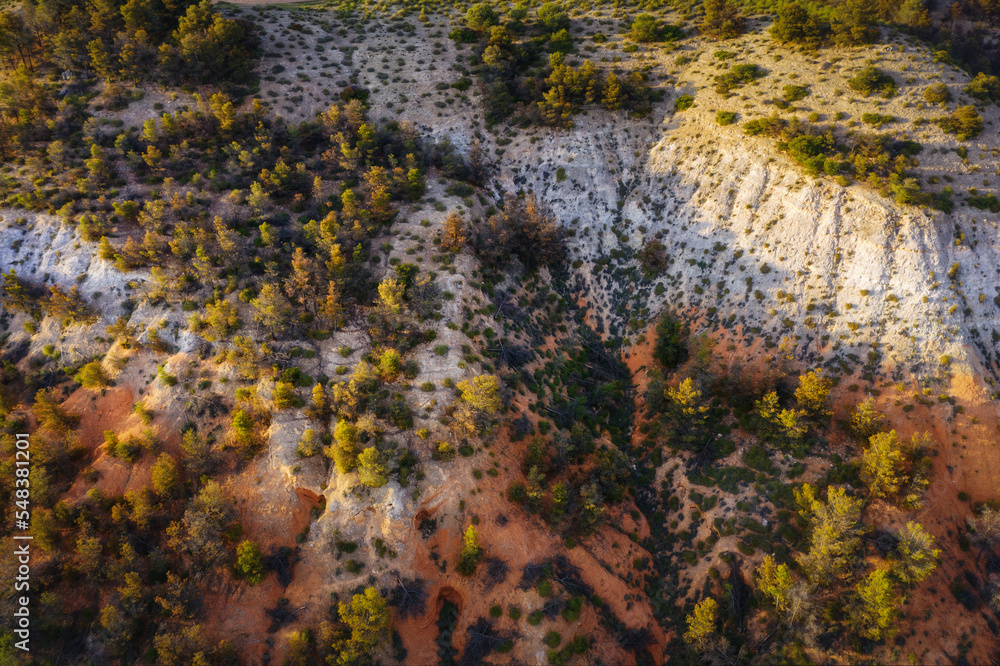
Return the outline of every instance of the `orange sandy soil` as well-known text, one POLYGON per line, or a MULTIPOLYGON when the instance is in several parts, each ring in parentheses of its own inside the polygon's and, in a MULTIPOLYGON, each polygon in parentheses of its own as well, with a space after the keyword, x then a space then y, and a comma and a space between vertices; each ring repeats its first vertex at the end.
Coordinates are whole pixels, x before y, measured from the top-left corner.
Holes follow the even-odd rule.
MULTIPOLYGON (((909 519, 916 520, 935 536, 937 546, 941 551, 941 562, 934 574, 912 593, 904 610, 913 632, 907 639, 902 658, 908 653, 915 654, 919 664, 951 664, 959 654, 958 643, 970 638, 974 645, 965 657, 973 664, 992 663, 998 641, 983 618, 988 609, 968 611, 956 601, 948 588, 952 580, 961 575, 965 584, 963 570, 973 571, 982 581, 987 575, 976 562, 977 548, 964 553, 958 546, 957 537, 971 511, 971 504, 958 499, 959 491, 968 492, 972 504, 996 498, 1000 483, 1000 458, 998 404, 990 399, 990 389, 978 378, 957 373, 943 392, 954 397, 965 413, 952 416, 953 406, 937 402, 937 392, 933 396, 934 406, 917 405, 909 414, 892 404, 892 391, 885 391, 878 403, 902 438, 920 432, 929 431, 938 445, 938 454, 934 459, 934 476, 926 493, 924 507, 911 519, 894 507, 887 512, 893 516, 885 525, 902 526, 909 519)), ((906 397, 918 390, 915 385, 907 388, 906 397)))
MULTIPOLYGON (((662 660, 665 637, 645 601, 625 602, 624 595, 643 595, 616 575, 605 570, 604 563, 624 573, 631 569, 631 560, 649 554, 610 526, 617 525, 627 532, 636 527, 627 516, 612 515, 599 533, 569 551, 562 548, 561 539, 537 518, 529 516, 505 499, 505 490, 510 478, 484 476, 478 485, 482 491, 467 499, 467 513, 481 518, 477 530, 486 556, 505 560, 510 568, 506 581, 487 591, 482 581, 482 571, 469 579, 456 575, 453 570, 463 543, 461 529, 441 528, 426 541, 420 538, 417 528, 421 519, 433 516, 433 505, 415 518, 409 543, 415 548, 413 567, 416 574, 430 581, 428 612, 420 617, 406 620, 397 627, 409 652, 408 662, 417 664, 437 662, 437 618, 445 599, 456 603, 461 611, 452 642, 460 654, 464 645, 467 627, 481 617, 488 617, 489 608, 498 603, 505 613, 496 623, 499 629, 515 629, 522 635, 511 654, 493 656, 494 661, 520 663, 544 662, 547 649, 540 640, 551 630, 560 631, 564 644, 579 634, 596 637, 603 658, 609 663, 633 663, 633 655, 619 648, 599 623, 594 608, 586 604, 579 621, 569 624, 561 618, 546 620, 534 627, 526 623, 527 614, 543 606, 543 599, 536 592, 517 590, 523 567, 532 562, 538 563, 563 552, 571 564, 579 568, 581 577, 629 628, 647 627, 655 638, 650 650, 656 660, 662 660), (520 607, 524 616, 515 623, 507 617, 507 609, 513 605, 520 607), (440 561, 448 561, 448 573, 443 575, 429 555, 436 550, 440 561), (498 524, 497 518, 501 513, 507 520, 505 525, 498 524)), ((521 448, 525 443, 511 443, 504 432, 493 440, 492 451, 508 454, 521 448)), ((520 456, 519 450, 512 464, 516 470, 520 456)))
MULTIPOLYGON (((216 619, 204 625, 205 635, 211 645, 225 639, 237 646, 248 664, 261 663, 261 658, 268 648, 264 641, 273 634, 266 632, 271 623, 264 610, 278 606, 279 599, 286 596, 290 601, 290 608, 298 610, 304 605, 301 600, 309 591, 324 585, 326 572, 317 568, 292 564, 293 581, 288 588, 283 588, 275 575, 269 574, 261 585, 249 586, 226 575, 216 580, 205 596, 204 617, 216 619)), ((266 556, 283 546, 296 550, 296 536, 311 523, 311 511, 319 499, 307 491, 293 489, 283 478, 266 469, 268 462, 263 456, 226 482, 225 488, 236 504, 238 520, 244 529, 242 538, 254 540, 266 556)), ((284 641, 277 642, 271 663, 280 663, 285 646, 284 641)), ((291 626, 297 629, 303 628, 296 623, 291 626)))
MULTIPOLYGON (((454 511, 458 495, 453 487, 425 496, 404 540, 405 550, 391 566, 400 570, 402 575, 426 580, 427 606, 422 616, 394 620, 393 628, 398 631, 408 652, 407 664, 437 664, 438 616, 446 599, 457 604, 461 610, 451 643, 460 655, 465 645, 468 627, 481 617, 489 618, 489 607, 499 604, 504 614, 494 623, 499 630, 514 630, 520 635, 511 654, 494 654, 490 660, 499 663, 545 663, 548 649, 541 641, 550 630, 562 634, 561 649, 576 635, 591 636, 605 663, 634 664, 633 653, 622 650, 599 624, 599 615, 587 603, 578 621, 569 624, 560 617, 530 626, 526 617, 545 603, 536 592, 517 590, 523 567, 564 553, 572 564, 580 568, 579 575, 629 628, 647 627, 655 639, 649 650, 657 661, 666 660, 662 650, 667 641, 638 588, 632 588, 621 577, 604 569, 604 563, 625 575, 633 559, 650 555, 610 526, 616 525, 627 531, 638 528, 628 516, 611 515, 602 531, 571 550, 562 549, 561 539, 544 524, 507 501, 504 492, 512 476, 519 475, 520 450, 527 442, 511 443, 503 431, 491 440, 491 451, 512 471, 495 478, 486 475, 475 484, 479 491, 465 495, 466 510, 454 511), (485 557, 504 559, 510 568, 506 580, 487 591, 485 584, 485 564, 470 578, 461 577, 455 570, 463 533, 474 515, 479 518, 478 533, 485 557), (421 519, 440 517, 438 530, 425 541, 418 532, 421 519), (506 617, 510 606, 518 606, 524 614, 516 623, 506 617), (447 562, 447 573, 440 573, 440 562, 447 562), (635 595, 635 602, 625 601, 625 595, 635 595), (431 558, 432 551, 438 554, 437 563, 431 558)), ((268 623, 261 619, 264 606, 272 607, 280 596, 286 596, 292 609, 310 604, 297 621, 283 628, 277 635, 271 663, 282 663, 288 634, 306 627, 316 628, 330 605, 316 590, 328 589, 332 574, 322 557, 305 558, 294 571, 294 581, 282 594, 279 590, 226 600, 226 590, 220 590, 211 606, 224 614, 236 602, 235 614, 247 608, 254 631, 264 631, 268 623)), ((377 585, 392 587, 397 581, 387 576, 377 585)), ((223 623, 234 628, 246 625, 234 620, 223 623)), ((557 583, 553 588, 565 598, 557 583)))
MULTIPOLYGON (((491 440, 491 450, 508 472, 461 485, 479 488, 474 494, 446 487, 443 497, 425 496, 394 568, 428 580, 428 605, 423 616, 393 621, 408 651, 409 664, 437 663, 437 616, 445 599, 455 601, 461 610, 452 643, 460 654, 466 639, 466 628, 499 603, 505 612, 495 625, 521 634, 512 653, 491 657, 496 662, 544 663, 547 647, 540 641, 549 630, 559 631, 564 644, 578 634, 591 636, 605 663, 633 663, 632 654, 621 650, 598 622, 597 612, 588 603, 578 621, 568 625, 560 616, 532 628, 525 619, 544 602, 535 592, 517 590, 523 566, 563 553, 628 628, 648 627, 655 641, 649 648, 658 663, 669 659, 662 649, 670 639, 657 624, 641 591, 622 580, 634 559, 650 555, 625 535, 635 529, 641 539, 649 530, 642 517, 637 525, 629 515, 630 506, 613 507, 601 532, 568 551, 548 526, 505 500, 506 486, 517 476, 526 441, 513 443, 504 430, 491 440), (506 581, 486 591, 482 571, 468 579, 455 573, 464 527, 477 515, 480 541, 487 556, 506 560, 510 570, 506 581), (461 497, 467 502, 464 512, 449 509, 437 532, 424 542, 418 531, 419 521, 461 497), (516 625, 506 616, 509 605, 518 605, 524 613, 516 625), (430 555, 433 550, 449 566, 443 575, 430 555), (508 519, 504 526, 496 520, 501 514, 508 519)), ((959 643, 966 634, 975 643, 966 656, 971 663, 988 663, 994 639, 980 612, 968 612, 955 601, 947 586, 967 568, 984 578, 975 561, 975 552, 961 552, 955 537, 972 509, 957 497, 962 490, 975 502, 993 498, 1000 481, 997 432, 1000 419, 988 388, 971 375, 955 375, 946 391, 965 412, 956 415, 951 404, 936 402, 904 412, 902 407, 918 389, 915 383, 901 392, 885 386, 877 402, 901 437, 928 430, 940 446, 924 508, 912 517, 885 503, 870 503, 865 517, 878 527, 891 529, 915 519, 935 535, 943 559, 936 573, 905 601, 901 661, 915 659, 917 663, 952 663, 959 653, 959 643)), ((204 637, 212 644, 224 639, 234 642, 249 663, 259 663, 266 652, 269 620, 264 611, 286 596, 292 609, 303 609, 299 619, 273 635, 272 663, 282 663, 288 635, 305 627, 316 628, 330 607, 325 598, 317 598, 316 591, 331 588, 330 560, 307 557, 293 567, 293 583, 283 590, 274 575, 251 588, 222 574, 209 581, 203 616, 204 637)), ((103 431, 137 432, 142 426, 132 412, 136 387, 144 385, 140 370, 155 359, 134 358, 116 387, 100 392, 78 389, 64 404, 81 417, 77 438, 90 452, 93 467, 102 474, 97 486, 111 496, 149 484, 150 455, 131 468, 102 454, 103 431)), ((295 547, 295 536, 310 524, 316 497, 296 490, 261 457, 225 483, 235 500, 246 538, 255 539, 268 554, 271 545, 295 547)), ((749 349, 720 336, 713 355, 716 365, 739 363, 749 370, 774 373, 776 350, 764 350, 761 342, 749 349)), ((639 410, 648 380, 654 331, 648 328, 645 342, 628 348, 625 360, 633 376, 639 410)), ((177 401, 156 412, 155 424, 163 449, 177 454, 177 425, 185 416, 177 401)), ((864 394, 845 389, 851 380, 845 378, 835 392, 835 418, 842 418, 864 394)), ((78 480, 66 498, 81 498, 89 484, 78 480)), ((519 395, 514 402, 523 410, 527 400, 519 395)), ((479 457, 465 462, 482 465, 488 462, 479 457)), ((395 581, 381 579, 377 585, 391 587, 395 581)), ((834 436, 834 447, 847 443, 834 436)))
MULTIPOLYGON (((912 515, 882 501, 871 502, 866 506, 865 520, 881 529, 899 529, 910 519, 919 523, 935 536, 937 548, 941 550, 940 563, 935 573, 908 596, 902 608, 904 618, 900 623, 905 643, 900 649, 900 663, 953 664, 959 654, 959 642, 971 639, 974 644, 966 655, 970 663, 991 663, 997 641, 983 617, 988 609, 968 611, 955 600, 948 586, 958 577, 968 570, 983 580, 987 577, 976 561, 977 548, 963 553, 956 539, 975 503, 997 498, 1000 485, 1000 414, 997 402, 990 399, 991 389, 980 378, 967 374, 954 374, 948 386, 927 397, 934 405, 917 404, 907 413, 902 405, 913 404, 912 394, 922 390, 914 380, 901 392, 879 380, 881 394, 875 401, 901 439, 927 431, 939 445, 934 461, 934 475, 925 495, 924 507, 912 515), (953 406, 936 400, 941 392, 952 397, 963 412, 957 415, 953 406), (958 499, 960 490, 971 496, 968 503, 958 499)), ((780 353, 775 349, 764 351, 762 342, 757 342, 749 349, 739 343, 735 351, 728 350, 729 343, 740 339, 741 331, 730 337, 723 331, 712 336, 718 341, 713 354, 716 365, 738 363, 759 375, 776 370, 771 364, 780 353)), ((646 341, 630 347, 624 359, 632 374, 638 410, 643 408, 649 369, 655 367, 652 351, 655 332, 652 325, 645 331, 646 341)), ((834 421, 846 418, 855 404, 867 396, 864 388, 854 393, 847 388, 858 378, 843 377, 834 394, 834 421)), ((844 435, 831 430, 831 445, 847 457, 858 452, 844 435)), ((744 562, 744 575, 749 574, 756 562, 744 562)), ((878 656, 887 658, 884 650, 878 656)))
MULTIPOLYGON (((90 464, 100 475, 96 487, 107 496, 119 496, 130 490, 136 490, 150 484, 150 470, 153 460, 146 454, 132 465, 104 454, 104 431, 111 430, 120 434, 140 421, 133 414, 134 394, 130 386, 125 385, 98 391, 79 388, 63 403, 63 407, 80 417, 79 427, 76 431, 78 442, 88 450, 90 464)), ((80 501, 93 485, 80 476, 63 498, 71 503, 80 501)))

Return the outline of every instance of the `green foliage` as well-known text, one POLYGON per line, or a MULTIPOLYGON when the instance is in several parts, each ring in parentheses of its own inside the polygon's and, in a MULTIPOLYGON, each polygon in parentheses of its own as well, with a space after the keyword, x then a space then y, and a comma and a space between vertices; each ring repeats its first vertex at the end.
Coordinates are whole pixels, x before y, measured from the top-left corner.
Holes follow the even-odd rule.
POLYGON ((673 41, 683 37, 683 31, 679 28, 669 25, 661 25, 659 21, 652 15, 643 13, 638 15, 634 20, 631 26, 631 30, 629 36, 633 41, 641 43, 668 41, 673 41))
POLYGON ((990 75, 983 72, 979 72, 972 81, 963 88, 964 92, 982 102, 994 102, 1000 99, 1000 78, 994 75, 990 75))
POLYGON ((875 113, 863 113, 861 120, 865 123, 879 128, 882 126, 896 121, 895 117, 891 115, 886 115, 875 113))
POLYGON ((302 403, 295 391, 294 385, 288 382, 278 381, 275 384, 272 394, 272 398, 276 409, 288 409, 294 407, 301 406, 302 403))
MULTIPOLYGON (((652 109, 652 102, 661 94, 650 89, 645 71, 634 70, 622 75, 614 72, 607 74, 587 60, 578 69, 566 64, 564 54, 572 48, 569 17, 563 9, 553 3, 544 3, 538 10, 534 29, 538 38, 515 42, 514 35, 524 32, 524 25, 515 19, 478 34, 476 71, 485 88, 486 120, 490 124, 512 120, 566 127, 572 126, 572 117, 588 105, 599 104, 609 110, 624 109, 639 115, 647 115, 652 109), (550 51, 548 67, 540 67, 543 46, 550 51)), ((477 32, 453 32, 453 38, 464 41, 477 32)), ((676 31, 663 29, 660 34, 674 36, 676 31)))
POLYGON ((364 663, 381 647, 387 644, 390 638, 391 612, 386 601, 375 588, 368 587, 363 593, 354 595, 349 603, 339 603, 338 610, 340 619, 349 630, 349 636, 342 645, 337 663, 345 666, 349 664, 364 663))
POLYGON ((700 27, 703 34, 719 39, 729 39, 737 37, 744 33, 745 25, 745 20, 737 4, 729 0, 705 0, 702 5, 704 12, 704 18, 700 27))
POLYGON ((847 83, 850 88, 867 96, 875 94, 888 98, 895 96, 897 89, 897 85, 893 77, 883 72, 872 65, 868 65, 862 69, 853 77, 849 79, 847 83))
POLYGON ((832 385, 831 380, 821 375, 820 371, 814 370, 799 377, 799 385, 795 391, 796 404, 811 418, 817 420, 827 419, 831 415, 830 406, 830 396, 832 385))
POLYGON ((745 63, 732 66, 728 72, 714 77, 716 91, 721 95, 726 95, 736 88, 766 76, 766 72, 759 66, 755 64, 745 63))
POLYGON ((234 567, 237 577, 244 579, 251 586, 259 584, 264 580, 266 573, 266 568, 262 553, 256 543, 251 540, 246 540, 241 543, 237 549, 237 560, 234 567))
POLYGON ((494 26, 498 25, 499 19, 491 4, 483 2, 471 6, 468 10, 465 17, 466 24, 470 29, 478 32, 482 32, 494 26))
POLYGON ((811 528, 810 550, 797 559, 807 577, 816 583, 825 584, 848 571, 860 541, 861 529, 859 525, 862 500, 848 496, 843 488, 829 486, 826 503, 818 498, 816 488, 807 483, 795 491, 795 498, 800 508, 800 514, 809 521, 811 528))
POLYGON ((157 494, 166 497, 173 495, 178 488, 180 483, 180 476, 175 462, 172 456, 166 453, 161 453, 151 471, 151 479, 153 488, 157 494))
POLYGON ((456 569, 461 575, 468 577, 474 574, 483 556, 483 551, 478 542, 478 534, 474 526, 470 525, 466 531, 463 540, 463 547, 460 553, 458 563, 456 569))
POLYGON ((461 399, 456 415, 456 424, 468 435, 482 434, 488 431, 495 423, 502 406, 500 395, 500 386, 499 379, 492 375, 481 375, 458 383, 457 387, 460 391, 461 399))
POLYGON ((711 642, 715 638, 718 613, 718 604, 712 597, 706 597, 695 606, 693 613, 686 617, 687 629, 683 636, 684 642, 701 652, 706 651, 711 642))
POLYGON ((871 437, 882 431, 885 423, 885 415, 875 408, 875 398, 869 397, 853 407, 849 425, 852 437, 856 440, 862 442, 868 442, 871 437))
POLYGON ((232 518, 234 511, 232 502, 215 481, 210 480, 202 488, 198 495, 190 500, 181 521, 172 523, 167 530, 168 542, 172 549, 191 556, 197 568, 210 569, 218 565, 228 557, 223 539, 223 535, 232 518))
POLYGON ((894 563, 892 571, 899 581, 906 585, 913 585, 924 580, 936 569, 940 553, 939 549, 934 548, 934 538, 920 524, 910 521, 905 527, 896 534, 897 543, 892 555, 894 563))
POLYGON ((813 49, 820 47, 826 39, 830 29, 817 16, 795 1, 783 4, 778 10, 775 20, 770 29, 771 36, 778 42, 800 44, 813 49))
POLYGON ((905 480, 903 469, 904 457, 895 430, 874 435, 869 440, 869 446, 862 452, 860 475, 874 497, 882 498, 897 494, 905 480))
POLYGON ((754 445, 744 452, 742 459, 744 464, 751 468, 768 472, 774 469, 773 464, 768 456, 765 447, 758 445, 754 445))
POLYGON ((940 126, 946 133, 957 135, 958 141, 966 141, 979 135, 984 130, 984 121, 973 105, 959 107, 947 117, 935 118, 934 122, 940 126))
POLYGON ((793 85, 785 85, 783 88, 783 99, 787 102, 791 103, 806 98, 810 93, 809 88, 805 86, 793 85))
POLYGON ((927 87, 923 94, 925 100, 930 103, 945 106, 952 100, 952 96, 946 84, 942 83, 935 83, 927 87))
POLYGON ((1000 201, 995 194, 985 194, 987 195, 976 194, 966 198, 966 203, 975 208, 982 210, 989 210, 994 213, 1000 212, 1000 201))
POLYGON ((87 389, 95 389, 102 388, 108 385, 109 381, 105 374, 99 361, 91 361, 80 368, 74 379, 87 389))
POLYGON ((856 586, 854 598, 848 609, 849 623, 860 636, 877 641, 892 635, 894 622, 897 613, 896 606, 897 596, 888 572, 880 569, 872 572, 856 586))
POLYGON ((685 94, 678 97, 675 101, 674 106, 674 110, 678 112, 686 111, 694 105, 694 97, 689 94, 685 94))
POLYGON ((788 566, 784 564, 776 564, 772 556, 767 555, 756 569, 756 582, 758 590, 772 603, 778 612, 784 614, 791 610, 793 601, 792 597, 793 583, 791 572, 788 566))
POLYGON ((749 121, 744 124, 744 131, 747 136, 755 136, 762 135, 772 137, 780 136, 782 132, 788 125, 788 121, 782 118, 774 117, 769 118, 762 118, 749 121))
POLYGON ((664 369, 671 370, 687 360, 688 354, 686 343, 687 329, 677 317, 668 312, 663 315, 657 323, 655 330, 657 336, 653 351, 653 357, 664 369))
POLYGON ((734 112, 721 110, 716 113, 715 119, 718 125, 723 126, 727 126, 735 123, 738 115, 734 112))
POLYGON ((831 21, 834 42, 841 46, 855 46, 875 43, 879 36, 879 31, 875 24, 877 19, 876 6, 865 0, 845 0, 834 9, 831 21))
POLYGON ((384 485, 388 482, 389 474, 389 468, 385 455, 374 447, 368 447, 361 452, 358 456, 357 461, 359 476, 362 483, 369 487, 380 487, 384 485))
POLYGON ((668 387, 665 394, 667 402, 667 416, 675 425, 681 440, 690 443, 698 439, 707 421, 707 413, 710 407, 703 401, 701 391, 695 388, 692 378, 685 378, 676 388, 668 387))

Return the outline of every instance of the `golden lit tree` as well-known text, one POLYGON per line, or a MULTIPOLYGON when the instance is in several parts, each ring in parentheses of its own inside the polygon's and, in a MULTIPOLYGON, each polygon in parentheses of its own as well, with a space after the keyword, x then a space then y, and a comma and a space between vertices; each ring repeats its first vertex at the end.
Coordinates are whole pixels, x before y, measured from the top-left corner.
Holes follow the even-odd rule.
POLYGON ((868 487, 873 496, 881 498, 896 495, 906 480, 903 470, 904 458, 895 430, 874 435, 869 440, 869 446, 862 452, 861 459, 860 475, 861 479, 868 487))

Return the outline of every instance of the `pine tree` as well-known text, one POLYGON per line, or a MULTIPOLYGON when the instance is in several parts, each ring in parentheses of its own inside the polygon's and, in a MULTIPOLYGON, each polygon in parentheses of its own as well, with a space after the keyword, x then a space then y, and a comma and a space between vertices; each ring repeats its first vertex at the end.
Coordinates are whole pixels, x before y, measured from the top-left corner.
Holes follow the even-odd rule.
POLYGON ((466 531, 463 540, 463 547, 460 553, 457 569, 460 574, 467 577, 473 575, 482 557, 483 551, 478 542, 478 534, 474 526, 470 525, 466 531))
POLYGON ((923 581, 936 569, 940 550, 934 548, 934 538, 920 524, 910 521, 905 527, 896 534, 897 544, 893 554, 895 563, 893 567, 893 574, 904 584, 911 585, 923 581))
POLYGON ((809 551, 796 559, 810 580, 819 584, 825 584, 847 571, 858 546, 862 529, 859 524, 862 504, 862 499, 849 497, 843 488, 829 486, 826 503, 817 498, 815 486, 804 484, 801 489, 795 489, 794 493, 802 515, 810 522, 812 531, 809 551))
POLYGON ((887 571, 879 569, 870 573, 855 589, 855 597, 850 605, 848 613, 850 626, 861 636, 876 641, 884 639, 894 633, 893 624, 896 614, 896 601, 898 596, 893 588, 891 578, 887 571))
POLYGON ((180 476, 175 462, 172 456, 164 452, 160 454, 156 462, 152 467, 151 476, 153 487, 156 493, 164 497, 171 496, 178 489, 180 482, 180 476))
POLYGON ((369 587, 361 594, 355 594, 348 605, 342 602, 338 606, 340 620, 350 629, 350 635, 343 647, 337 663, 344 666, 370 661, 375 651, 388 642, 390 635, 391 612, 385 599, 373 588, 369 587))
POLYGON ((211 443, 199 436, 195 429, 188 429, 184 434, 181 441, 181 449, 183 453, 182 463, 189 474, 197 479, 212 472, 215 468, 216 462, 211 443))
POLYGON ((716 637, 717 614, 718 606, 713 597, 707 597, 696 605, 693 613, 687 616, 686 621, 688 628, 683 637, 685 642, 699 652, 707 652, 716 637))
POLYGON ((99 361, 93 361, 82 366, 74 378, 83 388, 92 389, 99 389, 107 386, 109 382, 99 361))
POLYGON ((700 29, 704 34, 721 39, 731 39, 744 33, 744 18, 736 4, 730 0, 706 0, 703 4, 705 15, 700 29))
POLYGON ((809 418, 816 420, 828 419, 831 413, 829 406, 832 383, 829 379, 822 376, 819 372, 815 370, 799 377, 799 385, 795 392, 795 396, 798 407, 806 412, 809 418))
POLYGON ((257 544, 251 540, 245 540, 237 547, 237 560, 234 567, 237 576, 245 580, 251 586, 257 585, 263 581, 267 572, 263 556, 257 544))
POLYGON ((460 392, 459 408, 456 412, 455 419, 456 427, 469 435, 481 434, 490 430, 496 423, 497 417, 503 407, 502 403, 499 379, 492 375, 480 375, 471 379, 459 382, 457 386, 460 392))
POLYGON ((233 104, 225 94, 221 93, 214 93, 208 102, 213 115, 219 123, 220 129, 224 132, 228 132, 233 129, 238 119, 238 115, 233 104))
POLYGON ((886 416, 876 409, 876 402, 874 397, 870 397, 857 404, 851 412, 850 427, 852 437, 861 442, 868 442, 870 438, 883 430, 886 416))
POLYGON ((873 496, 881 498, 896 495, 906 479, 903 469, 904 458, 895 430, 884 433, 879 433, 869 438, 869 445, 862 453, 860 471, 861 480, 865 482, 873 496))
POLYGON ((311 257, 307 257, 302 247, 295 247, 292 258, 292 273, 285 283, 285 290, 289 299, 296 303, 308 313, 316 314, 317 300, 316 280, 317 268, 316 263, 311 257))
POLYGON ((684 443, 691 444, 699 440, 703 429, 707 421, 707 414, 709 407, 702 401, 702 393, 694 387, 694 382, 690 377, 680 383, 677 388, 667 387, 665 394, 667 401, 666 409, 668 417, 673 421, 677 435, 684 443))
POLYGON ((268 282, 263 285, 257 297, 252 300, 251 304, 255 309, 254 320, 267 328, 274 334, 282 330, 287 320, 289 305, 283 294, 275 284, 268 282))
POLYGON ((249 446, 252 442, 254 434, 254 426, 252 418, 249 413, 242 409, 237 409, 232 412, 232 426, 237 442, 244 447, 249 446))
POLYGON ((904 0, 896 15, 895 21, 900 24, 916 30, 926 29, 930 26, 930 22, 928 12, 922 0, 904 0))
POLYGON ((624 103, 624 93, 618 76, 613 73, 608 76, 606 81, 604 95, 602 101, 603 106, 607 109, 613 111, 621 109, 624 103))
POLYGON ((383 486, 388 482, 389 474, 389 470, 386 458, 384 454, 374 447, 368 447, 359 454, 357 460, 358 466, 359 478, 364 485, 377 488, 383 486))
POLYGON ((334 428, 334 441, 327 455, 332 458, 339 473, 346 474, 354 470, 357 464, 359 437, 358 428, 344 419, 339 419, 334 428))
POLYGON ((87 44, 87 50, 90 57, 91 65, 99 76, 107 80, 113 80, 117 74, 113 56, 104 42, 99 39, 95 39, 87 44))
POLYGON ((785 564, 777 565, 772 556, 767 555, 756 570, 756 583, 759 590, 772 602, 779 613, 786 613, 790 608, 792 600, 791 595, 793 583, 789 567, 785 564))
POLYGON ((441 244, 443 248, 451 252, 459 252, 466 243, 466 239, 464 223, 460 214, 452 210, 442 223, 442 227, 441 244))
POLYGON ((404 307, 405 284, 391 277, 386 277, 379 283, 378 288, 380 307, 386 312, 392 314, 400 314, 404 307))

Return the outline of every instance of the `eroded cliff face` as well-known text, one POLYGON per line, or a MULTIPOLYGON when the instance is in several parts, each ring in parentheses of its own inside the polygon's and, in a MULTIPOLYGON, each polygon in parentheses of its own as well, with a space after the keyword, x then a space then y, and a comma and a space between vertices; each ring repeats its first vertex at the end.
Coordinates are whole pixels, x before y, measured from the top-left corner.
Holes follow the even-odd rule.
POLYGON ((533 191, 548 202, 573 235, 571 245, 590 304, 596 307, 609 335, 631 336, 665 307, 688 311, 709 325, 725 327, 749 340, 763 337, 774 343, 793 335, 798 358, 809 363, 890 371, 895 377, 939 374, 944 355, 965 371, 997 373, 992 331, 1000 328, 997 284, 1000 261, 996 215, 962 206, 950 214, 899 205, 864 185, 843 186, 803 175, 801 169, 763 140, 746 138, 720 127, 709 137, 696 138, 696 123, 673 117, 656 127, 635 123, 627 130, 610 127, 611 118, 585 118, 576 128, 535 143, 532 151, 512 157, 520 164, 505 168, 501 182, 511 190, 533 191), (671 264, 661 275, 643 273, 635 258, 649 239, 662 241, 671 264))

